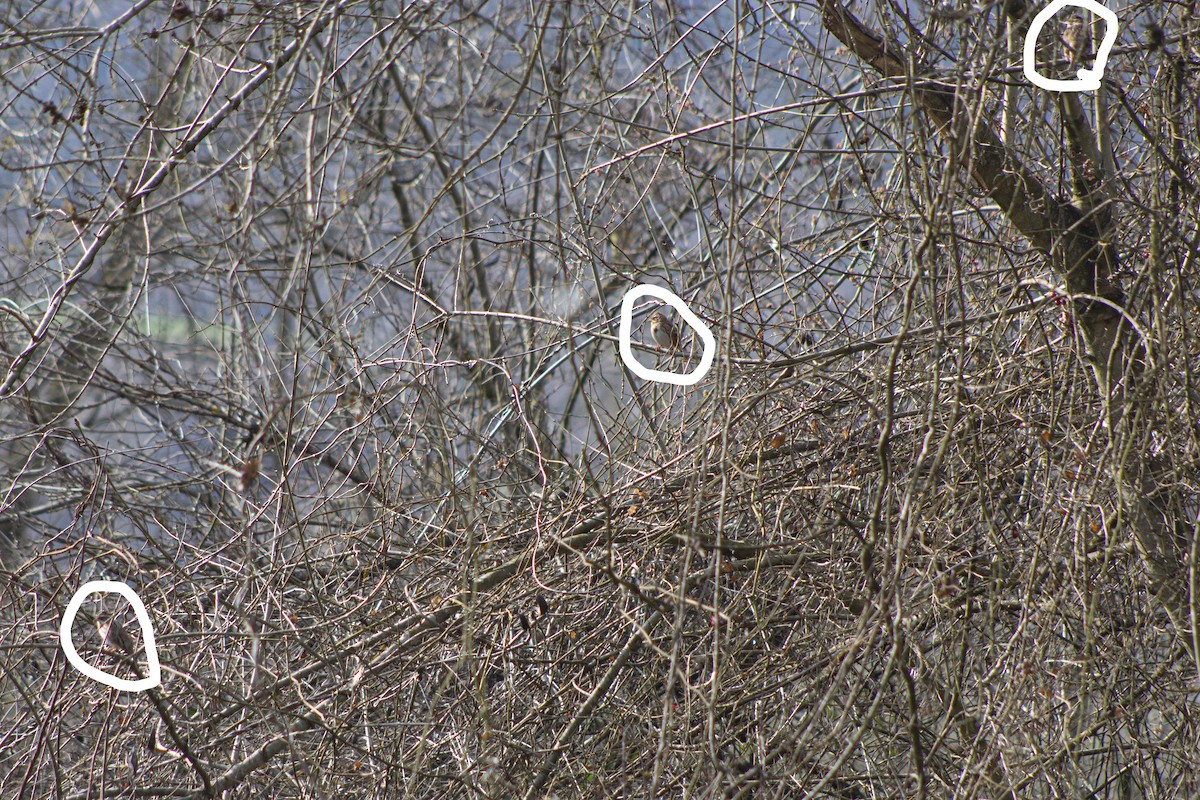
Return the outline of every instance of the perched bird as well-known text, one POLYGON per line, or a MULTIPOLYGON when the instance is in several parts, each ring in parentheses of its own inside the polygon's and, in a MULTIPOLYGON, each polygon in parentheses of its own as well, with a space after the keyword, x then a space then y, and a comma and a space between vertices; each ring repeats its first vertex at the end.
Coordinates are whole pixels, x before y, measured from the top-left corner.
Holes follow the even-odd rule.
POLYGON ((131 636, 116 618, 115 616, 111 616, 97 621, 97 628, 103 646, 112 648, 130 655, 136 654, 136 646, 131 636))
POLYGON ((678 330, 672 322, 660 311, 655 311, 649 316, 651 337, 656 345, 660 348, 672 352, 678 350, 680 343, 680 335, 678 330))
POLYGON ((1063 40, 1065 47, 1065 53, 1072 66, 1076 66, 1092 58, 1090 38, 1090 27, 1080 15, 1073 15, 1067 20, 1063 34, 1063 40))
POLYGON ((1151 20, 1145 27, 1147 46, 1147 52, 1154 52, 1163 46, 1165 39, 1165 33, 1162 27, 1157 21, 1151 20))

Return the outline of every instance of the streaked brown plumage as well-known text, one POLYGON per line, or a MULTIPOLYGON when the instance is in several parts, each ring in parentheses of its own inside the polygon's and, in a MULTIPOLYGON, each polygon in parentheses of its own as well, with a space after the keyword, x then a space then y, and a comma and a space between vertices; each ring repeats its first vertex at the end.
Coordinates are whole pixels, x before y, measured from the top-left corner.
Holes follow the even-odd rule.
POLYGON ((659 348, 672 352, 676 351, 680 344, 680 335, 678 330, 672 322, 660 311, 655 311, 650 316, 650 328, 651 338, 659 348))

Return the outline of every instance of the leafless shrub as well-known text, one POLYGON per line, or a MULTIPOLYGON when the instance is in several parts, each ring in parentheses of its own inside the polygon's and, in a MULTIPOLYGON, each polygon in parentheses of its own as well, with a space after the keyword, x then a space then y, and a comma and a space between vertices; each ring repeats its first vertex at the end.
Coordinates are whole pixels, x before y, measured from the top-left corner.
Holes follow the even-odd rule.
MULTIPOLYGON (((0 327, 0 453, 7 477, 0 492, 0 795, 7 797, 1188 797, 1196 794, 1197 536, 1196 28, 1185 8, 1159 3, 1117 7, 1123 30, 1100 93, 1052 96, 1024 83, 1019 48, 1033 7, 818 4, 232 3, 57 7, 9 0, 0 39, 0 164, 7 193, 0 327), (125 580, 149 607, 165 678, 141 695, 111 690, 69 668, 57 638, 64 607, 85 580, 125 580), (621 296, 640 282, 671 288, 712 328, 720 351, 712 372, 691 388, 641 381, 622 365, 616 344, 621 296)), ((1044 69, 1068 75, 1089 45, 1079 25, 1048 29, 1038 49, 1044 69)), ((660 369, 691 370, 702 343, 688 332, 676 354, 650 346, 642 303, 633 322, 637 358, 660 369)), ((128 677, 146 668, 100 640, 88 601, 74 637, 86 659, 128 677)))

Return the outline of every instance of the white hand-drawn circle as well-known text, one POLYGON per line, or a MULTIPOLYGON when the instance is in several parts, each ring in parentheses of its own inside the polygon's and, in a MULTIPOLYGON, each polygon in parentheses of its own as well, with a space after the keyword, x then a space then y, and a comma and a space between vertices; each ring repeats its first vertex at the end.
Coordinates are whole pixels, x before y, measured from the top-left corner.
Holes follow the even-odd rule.
POLYGON ((683 386, 693 385, 701 380, 711 367, 715 358, 716 340, 707 325, 691 311, 683 300, 669 290, 649 284, 641 284, 628 290, 622 300, 619 323, 618 340, 619 352, 625 364, 634 374, 643 379, 683 386), (691 372, 683 374, 647 368, 637 361, 631 348, 632 314, 634 303, 643 296, 654 297, 670 305, 678 311, 684 320, 697 334, 703 344, 703 351, 699 363, 691 372))
POLYGON ((1026 78, 1036 86, 1051 91, 1064 92, 1092 91, 1100 88, 1107 60, 1118 34, 1118 20, 1116 14, 1095 0, 1055 0, 1036 15, 1031 23, 1024 42, 1023 68, 1026 78), (1079 69, 1077 80, 1065 80, 1046 78, 1037 71, 1035 53, 1037 38, 1042 28, 1060 10, 1067 6, 1076 6, 1089 11, 1105 20, 1105 34, 1096 52, 1093 67, 1079 69))
POLYGON ((153 688, 161 684, 161 671, 151 622, 143 602, 129 586, 121 582, 99 580, 85 583, 72 597, 64 613, 60 629, 60 642, 70 664, 87 677, 119 690, 137 692, 153 688), (105 593, 116 592, 126 599, 133 609, 142 633, 142 639, 146 652, 148 677, 137 680, 127 680, 113 676, 88 664, 80 657, 73 643, 71 631, 76 616, 84 600, 93 593, 105 593))

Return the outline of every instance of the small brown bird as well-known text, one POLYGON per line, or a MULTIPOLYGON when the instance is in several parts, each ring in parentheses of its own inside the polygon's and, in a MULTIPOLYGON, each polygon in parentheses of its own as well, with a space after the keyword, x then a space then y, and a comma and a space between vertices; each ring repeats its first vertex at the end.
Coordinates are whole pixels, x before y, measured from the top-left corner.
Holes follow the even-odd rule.
POLYGON ((1090 27, 1080 15, 1074 15, 1066 22, 1063 34, 1063 41, 1065 45, 1065 53, 1072 66, 1076 66, 1092 58, 1090 38, 1090 27))
POLYGON ((135 644, 129 633, 114 615, 97 621, 97 628, 103 646, 110 647, 130 655, 136 654, 135 644))
POLYGON ((656 345, 660 348, 672 352, 678 350, 680 343, 680 335, 678 330, 672 322, 660 311, 655 311, 649 316, 651 337, 656 345))

